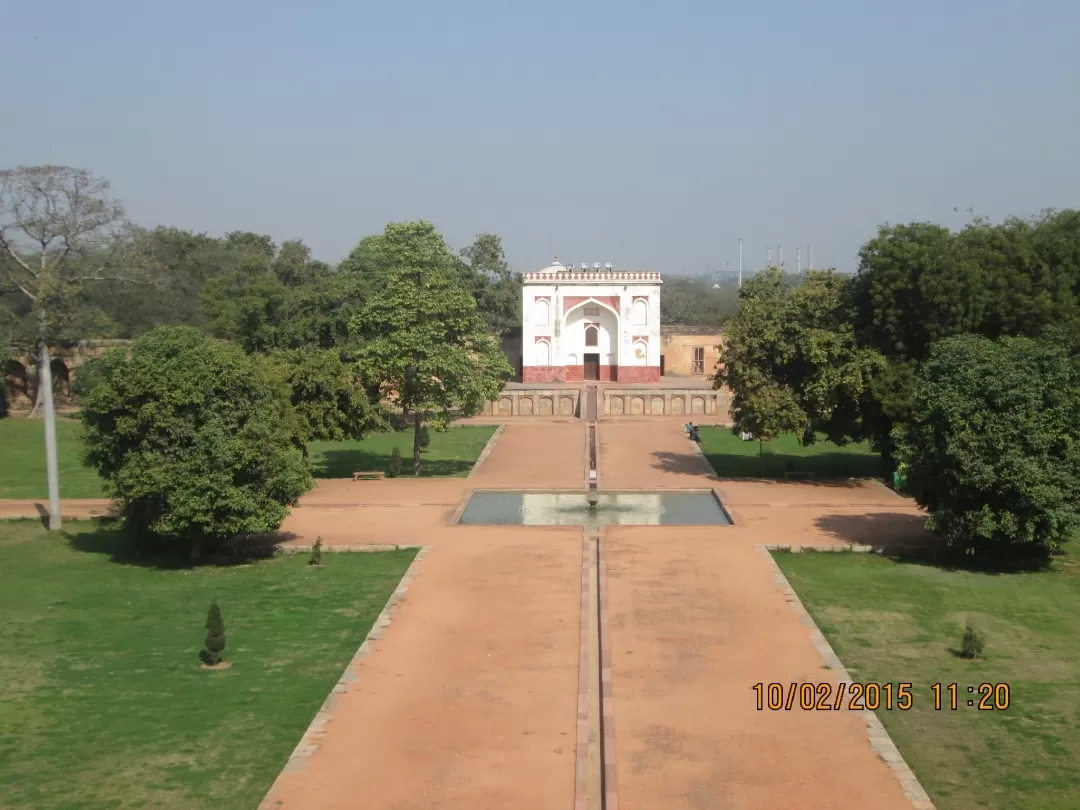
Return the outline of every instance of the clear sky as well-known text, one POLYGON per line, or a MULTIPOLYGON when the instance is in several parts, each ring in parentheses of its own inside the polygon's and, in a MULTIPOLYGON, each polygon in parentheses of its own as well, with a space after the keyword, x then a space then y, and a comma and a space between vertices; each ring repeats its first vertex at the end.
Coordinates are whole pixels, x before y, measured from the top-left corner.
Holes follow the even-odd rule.
POLYGON ((393 221, 428 218, 458 247, 480 232, 500 233, 514 267, 535 270, 557 253, 564 262, 595 261, 668 272, 736 269, 740 236, 748 270, 764 263, 766 244, 782 244, 790 267, 798 245, 814 244, 814 265, 854 270, 857 250, 882 222, 931 220, 958 227, 974 212, 993 218, 1080 205, 1080 7, 1078 0, 854 0, 726 2, 517 2, 478 0, 392 2, 203 0, 168 3, 143 0, 2 2, 0 166, 63 162, 108 176, 135 221, 215 232, 241 229, 302 238, 326 261, 339 260, 359 238, 393 221))

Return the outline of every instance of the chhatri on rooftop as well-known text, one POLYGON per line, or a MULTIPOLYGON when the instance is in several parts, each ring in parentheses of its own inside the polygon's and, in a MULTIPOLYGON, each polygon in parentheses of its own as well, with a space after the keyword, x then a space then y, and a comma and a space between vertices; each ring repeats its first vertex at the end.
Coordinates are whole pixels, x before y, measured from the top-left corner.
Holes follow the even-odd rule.
POLYGON ((603 283, 644 284, 662 284, 661 273, 654 271, 616 269, 612 263, 605 263, 602 267, 599 263, 564 266, 556 256, 552 264, 538 271, 523 273, 523 282, 527 284, 540 284, 553 282, 586 284, 603 283))

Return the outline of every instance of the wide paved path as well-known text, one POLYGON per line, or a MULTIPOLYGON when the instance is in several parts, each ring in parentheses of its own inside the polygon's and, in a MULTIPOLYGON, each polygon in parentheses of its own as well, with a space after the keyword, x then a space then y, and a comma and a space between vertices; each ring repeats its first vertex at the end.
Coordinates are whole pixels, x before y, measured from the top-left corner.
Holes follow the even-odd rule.
MULTIPOLYGON (((428 548, 391 623, 354 670, 318 743, 281 775, 263 806, 285 810, 436 810, 583 810, 576 769, 583 607, 581 596, 583 531, 574 527, 457 527, 453 521, 472 488, 581 489, 587 480, 586 426, 580 422, 508 424, 485 461, 468 480, 321 481, 282 526, 286 544, 309 544, 320 536, 328 546, 419 544, 428 548)), ((776 580, 770 561, 757 544, 834 545, 838 542, 901 541, 917 536, 922 518, 911 503, 873 482, 846 485, 718 480, 675 421, 626 420, 598 425, 600 489, 713 488, 737 521, 728 527, 609 527, 601 535, 601 590, 606 600, 605 659, 610 661, 614 769, 607 785, 620 810, 869 810, 911 810, 913 805, 890 770, 872 751, 863 717, 844 711, 757 711, 753 684, 835 682, 776 580)), ((88 512, 104 508, 98 501, 71 505, 88 512)), ((9 512, 34 506, 9 502, 9 512)))

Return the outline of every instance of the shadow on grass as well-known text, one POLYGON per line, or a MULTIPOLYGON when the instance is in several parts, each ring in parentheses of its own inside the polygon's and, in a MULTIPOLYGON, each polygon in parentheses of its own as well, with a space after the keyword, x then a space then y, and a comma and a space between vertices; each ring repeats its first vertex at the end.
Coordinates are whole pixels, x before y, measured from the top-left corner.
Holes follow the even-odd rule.
POLYGON ((824 453, 812 455, 803 455, 767 452, 764 456, 764 462, 756 455, 742 455, 706 451, 706 456, 718 476, 722 478, 785 479, 785 475, 789 470, 797 474, 811 473, 815 480, 831 480, 855 478, 881 478, 881 465, 878 456, 846 453, 824 453))
MULTIPOLYGON (((390 455, 355 449, 357 450, 331 450, 324 453, 321 458, 314 466, 314 477, 319 478, 351 478, 354 472, 366 471, 385 472, 389 465, 390 455)), ((457 459, 429 459, 421 452, 421 477, 459 477, 467 475, 476 462, 457 459)), ((410 448, 408 452, 402 451, 402 477, 412 477, 412 453, 410 448)))
POLYGON ((984 551, 977 554, 968 554, 961 550, 944 545, 936 536, 925 527, 926 516, 907 513, 868 513, 864 514, 831 514, 817 518, 814 523, 824 533, 844 541, 881 549, 883 554, 897 563, 928 566, 942 570, 992 574, 1027 573, 1046 571, 1052 567, 1054 557, 1043 553, 1020 550, 996 553, 984 551))
POLYGON ((291 533, 281 532, 237 538, 221 544, 198 560, 191 560, 189 549, 165 550, 139 543, 132 533, 114 518, 99 518, 94 520, 95 528, 92 532, 64 533, 70 548, 81 552, 108 556, 111 563, 167 570, 190 569, 198 567, 224 567, 248 564, 275 556, 278 545, 296 537, 291 533))

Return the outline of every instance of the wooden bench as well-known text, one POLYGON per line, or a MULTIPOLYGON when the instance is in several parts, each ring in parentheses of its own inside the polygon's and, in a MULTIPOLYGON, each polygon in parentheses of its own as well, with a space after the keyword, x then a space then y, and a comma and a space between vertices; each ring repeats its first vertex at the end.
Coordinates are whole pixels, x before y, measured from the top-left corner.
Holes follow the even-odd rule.
POLYGON ((364 479, 383 479, 385 476, 385 472, 371 471, 365 472, 354 472, 352 477, 354 481, 364 479))
POLYGON ((815 477, 813 472, 807 472, 787 471, 785 474, 785 479, 788 480, 794 479, 811 480, 815 477))

